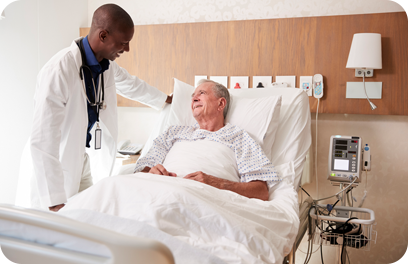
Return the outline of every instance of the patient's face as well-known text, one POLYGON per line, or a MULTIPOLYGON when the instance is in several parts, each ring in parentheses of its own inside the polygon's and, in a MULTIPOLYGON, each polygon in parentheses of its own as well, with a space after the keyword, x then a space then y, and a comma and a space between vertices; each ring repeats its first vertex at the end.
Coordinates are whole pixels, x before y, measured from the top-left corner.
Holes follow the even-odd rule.
POLYGON ((215 96, 212 87, 213 83, 204 83, 197 87, 192 95, 191 107, 193 115, 195 119, 200 118, 204 118, 208 119, 212 117, 217 117, 218 111, 217 111, 219 99, 215 96))

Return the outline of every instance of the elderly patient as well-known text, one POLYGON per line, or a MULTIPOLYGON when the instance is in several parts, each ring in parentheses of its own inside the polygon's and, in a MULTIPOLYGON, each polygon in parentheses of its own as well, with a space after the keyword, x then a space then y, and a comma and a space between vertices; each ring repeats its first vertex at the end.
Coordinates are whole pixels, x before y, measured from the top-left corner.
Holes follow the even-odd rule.
MULTIPOLYGON (((251 138, 247 132, 240 128, 229 123, 225 124, 225 118, 228 111, 230 98, 228 90, 221 84, 208 80, 201 80, 198 86, 192 95, 191 106, 192 113, 198 124, 191 126, 172 126, 161 135, 153 141, 153 145, 146 156, 139 159, 136 165, 135 172, 143 172, 161 175, 177 177, 176 172, 170 172, 164 166, 167 154, 171 155, 170 151, 174 146, 180 142, 189 142, 191 143, 202 140, 207 140, 226 146, 234 152, 236 165, 238 170, 238 182, 227 179, 221 175, 210 175, 202 171, 192 171, 183 178, 198 181, 220 189, 232 191, 249 198, 255 198, 263 200, 268 200, 269 196, 269 188, 280 181, 273 166, 263 152, 260 146, 251 138)), ((204 157, 207 153, 199 153, 204 157)))

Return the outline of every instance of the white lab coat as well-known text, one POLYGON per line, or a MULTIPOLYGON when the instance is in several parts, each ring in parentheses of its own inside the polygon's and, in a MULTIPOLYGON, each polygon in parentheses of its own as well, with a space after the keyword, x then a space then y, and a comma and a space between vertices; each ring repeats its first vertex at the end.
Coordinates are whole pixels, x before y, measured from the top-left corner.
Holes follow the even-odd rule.
MULTIPOLYGON (((85 149, 88 120, 87 109, 87 100, 79 74, 79 70, 82 63, 80 51, 76 43, 77 39, 67 48, 58 53, 43 67, 38 76, 34 101, 34 118, 30 145, 35 177, 32 179, 31 200, 32 206, 45 208, 51 206, 67 202, 67 199, 78 192, 83 164, 85 149)), ((104 174, 97 177, 105 177, 110 175, 113 169, 118 131, 116 93, 128 98, 139 101, 154 108, 159 109, 164 105, 167 95, 134 76, 130 75, 126 70, 119 66, 112 60, 108 70, 104 72, 106 109, 100 111, 100 124, 102 131, 102 150, 94 150, 94 143, 88 151, 91 159, 91 167, 99 167, 104 174)))

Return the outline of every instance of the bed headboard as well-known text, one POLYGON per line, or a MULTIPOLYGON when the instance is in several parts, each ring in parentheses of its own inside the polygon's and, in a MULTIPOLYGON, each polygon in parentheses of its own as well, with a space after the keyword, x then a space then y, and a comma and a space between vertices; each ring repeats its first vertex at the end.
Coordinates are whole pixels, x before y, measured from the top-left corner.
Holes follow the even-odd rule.
MULTIPOLYGON (((130 72, 167 93, 172 93, 173 77, 192 85, 194 85, 194 75, 223 76, 249 76, 252 84, 252 76, 296 75, 296 83, 300 82, 300 76, 312 76, 317 73, 323 74, 325 92, 320 104, 319 112, 332 113, 399 115, 408 115, 408 89, 408 75, 404 74, 408 71, 408 49, 408 24, 406 12, 391 13, 293 18, 235 21, 135 26, 135 33, 131 43, 130 52, 118 59, 118 64, 125 68, 130 72), (382 100, 372 100, 379 107, 372 112, 365 99, 346 99, 346 82, 360 82, 362 78, 355 78, 353 69, 345 69, 353 35, 362 32, 382 34, 382 49, 383 69, 374 71, 374 77, 366 80, 372 82, 382 82, 384 91, 382 100)), ((118 96, 118 106, 140 106, 140 104, 118 96)), ((310 111, 315 112, 318 100, 309 97, 310 111)), ((90 29, 82 28, 81 35, 85 36, 90 29)))

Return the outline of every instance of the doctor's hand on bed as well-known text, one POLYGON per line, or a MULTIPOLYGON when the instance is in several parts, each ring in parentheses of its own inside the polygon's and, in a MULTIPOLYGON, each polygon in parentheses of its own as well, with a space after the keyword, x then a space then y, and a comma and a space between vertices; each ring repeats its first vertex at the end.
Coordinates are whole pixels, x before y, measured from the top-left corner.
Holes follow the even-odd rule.
POLYGON ((173 94, 169 95, 168 94, 166 101, 165 100, 166 103, 171 104, 172 102, 172 100, 173 94))
POLYGON ((214 187, 219 189, 232 191, 246 197, 259 199, 265 201, 269 200, 269 191, 266 182, 257 180, 249 182, 235 182, 213 176, 206 174, 201 171, 196 171, 198 172, 190 173, 183 178, 194 180, 214 187))
POLYGON ((172 172, 168 172, 164 167, 163 165, 159 164, 152 168, 148 167, 145 167, 142 171, 142 172, 155 174, 160 175, 170 176, 175 177, 177 176, 177 174, 172 172))
POLYGON ((60 204, 58 205, 57 205, 49 207, 49 210, 54 212, 58 212, 59 210, 65 206, 65 204, 60 204))

